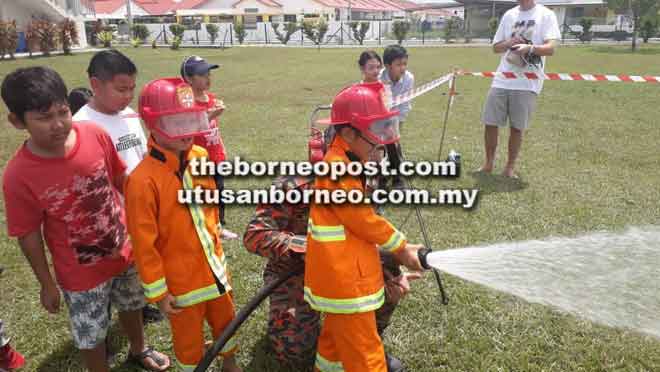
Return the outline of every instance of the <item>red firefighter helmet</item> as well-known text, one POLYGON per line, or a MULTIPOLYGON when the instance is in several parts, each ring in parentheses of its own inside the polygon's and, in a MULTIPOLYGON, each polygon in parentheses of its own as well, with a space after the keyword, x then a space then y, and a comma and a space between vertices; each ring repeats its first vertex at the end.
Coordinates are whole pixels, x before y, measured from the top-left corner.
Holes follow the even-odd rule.
POLYGON ((175 139, 199 136, 207 133, 211 130, 205 106, 195 105, 195 98, 191 87, 182 78, 164 78, 151 81, 143 88, 139 98, 138 110, 147 127, 171 139, 175 139))
POLYGON ((384 85, 380 82, 355 84, 342 90, 333 100, 330 118, 318 121, 319 124, 327 124, 331 125, 342 124, 349 124, 375 143, 380 144, 389 144, 398 141, 400 137, 398 116, 399 112, 395 110, 391 111, 387 108, 384 96, 386 92, 384 85))

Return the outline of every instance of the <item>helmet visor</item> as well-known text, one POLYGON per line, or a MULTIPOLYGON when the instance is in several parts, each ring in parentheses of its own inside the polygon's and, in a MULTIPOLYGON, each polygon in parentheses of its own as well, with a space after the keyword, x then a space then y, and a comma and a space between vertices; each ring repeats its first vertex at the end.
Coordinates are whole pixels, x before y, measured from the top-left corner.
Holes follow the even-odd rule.
POLYGON ((192 112, 187 112, 164 116, 159 119, 155 129, 162 134, 171 139, 176 139, 194 137, 207 134, 212 130, 208 118, 207 113, 203 111, 196 111, 192 112))
POLYGON ((398 141, 400 137, 399 124, 399 117, 397 115, 391 117, 377 120, 370 124, 366 133, 365 133, 370 139, 379 144, 389 144, 398 141))

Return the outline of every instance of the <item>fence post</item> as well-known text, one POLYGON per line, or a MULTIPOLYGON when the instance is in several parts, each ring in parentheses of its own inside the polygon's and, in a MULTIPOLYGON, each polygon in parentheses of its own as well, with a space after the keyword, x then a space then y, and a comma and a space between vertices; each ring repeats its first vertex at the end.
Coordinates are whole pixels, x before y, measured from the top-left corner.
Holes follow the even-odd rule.
POLYGON ((163 23, 162 28, 163 26, 163 35, 164 43, 167 44, 168 44, 167 33, 166 27, 163 23))
POLYGON ((229 25, 230 41, 230 45, 234 46, 233 45, 233 24, 231 24, 229 25))
POLYGON ((381 45, 381 26, 382 24, 380 20, 379 19, 378 26, 379 24, 378 31, 378 44, 381 45))
POLYGON ((340 21, 340 45, 343 45, 343 22, 340 21))
POLYGON ((264 30, 265 40, 265 44, 268 44, 268 38, 267 25, 266 23, 262 23, 264 24, 264 30))
POLYGON ((425 42, 425 30, 426 29, 422 28, 422 43, 424 46, 425 42))
POLYGON ((302 23, 301 24, 300 30, 301 32, 301 46, 303 46, 304 39, 304 35, 302 23))

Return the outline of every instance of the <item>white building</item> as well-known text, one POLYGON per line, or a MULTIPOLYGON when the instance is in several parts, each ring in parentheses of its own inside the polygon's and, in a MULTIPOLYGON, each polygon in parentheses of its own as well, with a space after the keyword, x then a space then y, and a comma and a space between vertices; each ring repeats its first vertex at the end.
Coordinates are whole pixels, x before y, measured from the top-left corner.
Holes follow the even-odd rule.
POLYGON ((54 22, 58 22, 67 18, 72 20, 78 25, 79 47, 86 47, 87 43, 84 22, 95 19, 95 7, 94 0, 16 0, 9 1, 5 0, 0 1, 0 2, 0 19, 5 21, 16 20, 17 26, 19 32, 25 32, 28 26, 33 18, 43 18, 48 19, 54 22))

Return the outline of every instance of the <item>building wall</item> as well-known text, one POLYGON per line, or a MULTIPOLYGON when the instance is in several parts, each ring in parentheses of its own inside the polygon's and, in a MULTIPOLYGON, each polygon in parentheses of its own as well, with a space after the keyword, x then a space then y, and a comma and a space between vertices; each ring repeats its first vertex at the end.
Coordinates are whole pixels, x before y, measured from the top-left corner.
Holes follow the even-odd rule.
MULTIPOLYGON (((109 14, 97 14, 97 17, 103 19, 127 19, 127 9, 125 5, 123 5, 113 12, 109 14)), ((143 9, 137 5, 133 1, 131 4, 131 10, 132 16, 148 16, 149 14, 143 9)))
MULTIPOLYGON (((48 0, 39 0, 5 1, 0 1, 0 19, 5 20, 16 20, 18 32, 24 32, 31 21, 33 17, 44 17, 55 22, 60 21, 65 17, 59 13, 65 8, 60 8, 56 10, 53 8, 44 8, 52 5, 44 3, 48 0), (38 9, 41 11, 34 11, 38 9)), ((84 29, 84 18, 75 16, 74 14, 70 14, 69 17, 75 21, 79 32, 79 46, 84 47, 88 46, 84 29)))
POLYGON ((240 13, 244 14, 249 13, 263 15, 274 15, 283 13, 281 8, 270 7, 256 0, 245 0, 240 3, 234 7, 240 13), (257 9, 257 12, 246 12, 245 9, 253 10, 251 9, 257 9))
POLYGON ((0 19, 7 21, 12 20, 16 20, 17 24, 18 31, 24 31, 27 26, 31 20, 32 13, 30 9, 20 6, 17 4, 11 4, 7 2, 2 1, 0 4, 0 19))
POLYGON ((210 0, 195 8, 196 9, 229 9, 233 7, 231 6, 239 0, 210 0))
POLYGON ((282 9, 284 14, 301 14, 303 11, 308 14, 313 13, 318 13, 329 14, 334 15, 335 12, 333 8, 329 8, 315 1, 311 0, 279 0, 278 2, 283 5, 282 9))

